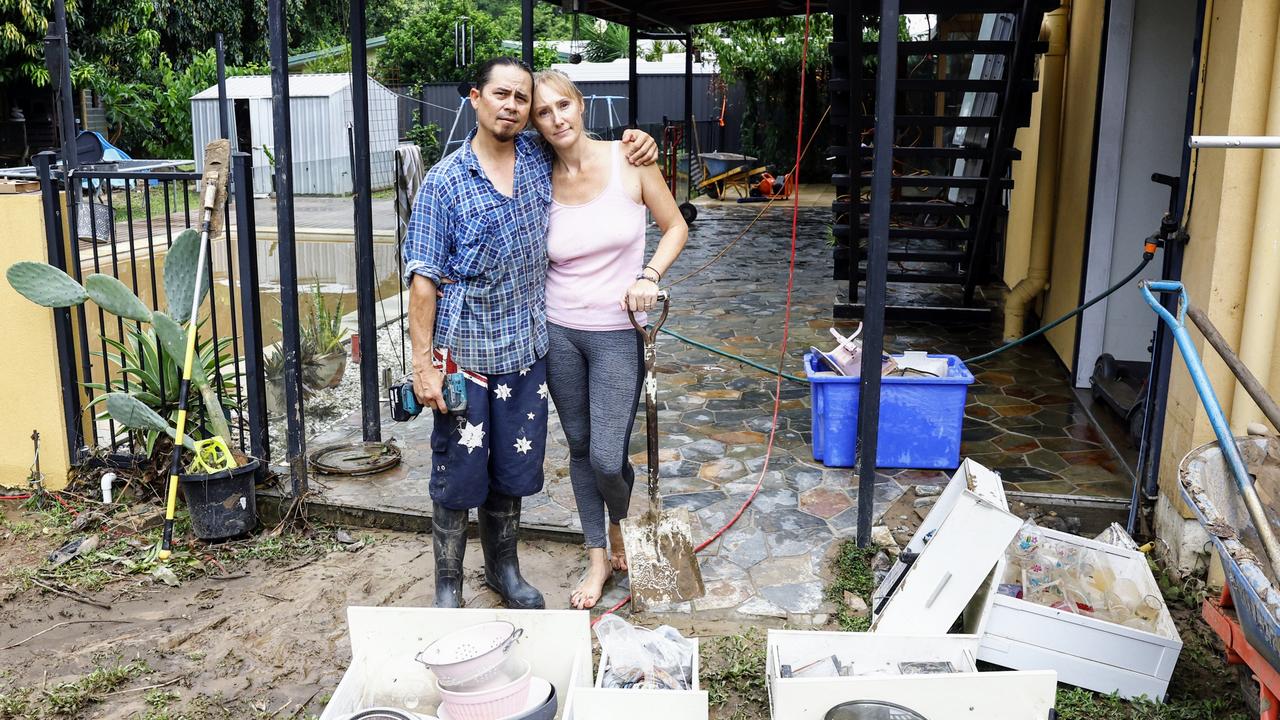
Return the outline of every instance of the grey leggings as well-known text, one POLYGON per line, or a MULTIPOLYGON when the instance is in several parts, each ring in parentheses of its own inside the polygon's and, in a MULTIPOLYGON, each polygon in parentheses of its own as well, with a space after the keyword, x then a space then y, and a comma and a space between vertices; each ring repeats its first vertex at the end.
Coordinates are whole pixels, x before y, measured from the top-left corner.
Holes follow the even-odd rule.
POLYGON ((547 381, 570 451, 570 475, 587 548, 606 548, 605 507, 612 522, 618 522, 627 515, 635 475, 627 453, 642 382, 642 340, 635 330, 595 331, 578 330, 548 323, 550 345, 547 357, 547 381))

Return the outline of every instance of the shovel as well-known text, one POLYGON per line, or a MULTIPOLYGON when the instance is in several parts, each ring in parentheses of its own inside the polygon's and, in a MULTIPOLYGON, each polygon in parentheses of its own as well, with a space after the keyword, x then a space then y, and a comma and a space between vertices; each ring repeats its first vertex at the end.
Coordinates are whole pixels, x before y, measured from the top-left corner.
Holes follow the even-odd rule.
POLYGON ((629 517, 620 521, 629 573, 634 607, 641 612, 651 605, 661 605, 691 600, 705 596, 705 589, 693 542, 691 516, 687 508, 663 510, 658 490, 658 437, 656 395, 656 337, 668 314, 670 296, 664 291, 659 294, 659 300, 663 303, 661 315, 647 330, 639 325, 633 313, 629 313, 631 322, 644 339, 645 378, 643 388, 646 404, 647 453, 649 509, 639 518, 629 517))

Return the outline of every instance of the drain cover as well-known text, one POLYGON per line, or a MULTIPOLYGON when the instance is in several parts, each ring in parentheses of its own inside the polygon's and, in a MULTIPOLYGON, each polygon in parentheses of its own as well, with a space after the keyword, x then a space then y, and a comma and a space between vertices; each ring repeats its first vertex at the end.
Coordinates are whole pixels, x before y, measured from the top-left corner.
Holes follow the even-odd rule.
POLYGON ((399 464, 401 460, 401 453, 398 447, 390 442, 373 442, 350 441, 326 445, 318 448, 309 454, 310 465, 319 472, 327 474, 357 476, 373 474, 387 470, 399 464))

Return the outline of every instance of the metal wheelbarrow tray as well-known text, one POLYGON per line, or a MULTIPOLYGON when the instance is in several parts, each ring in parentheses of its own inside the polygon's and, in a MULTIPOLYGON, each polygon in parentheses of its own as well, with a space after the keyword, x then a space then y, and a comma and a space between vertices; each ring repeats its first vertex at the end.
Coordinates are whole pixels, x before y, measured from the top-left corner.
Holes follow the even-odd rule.
MULTIPOLYGON (((1223 563, 1227 581, 1242 630, 1248 643, 1264 657, 1272 668, 1280 669, 1280 593, 1258 556, 1263 552, 1258 544, 1256 528, 1233 486, 1218 442, 1214 441, 1192 450, 1181 462, 1179 472, 1181 495, 1209 536, 1223 563)), ((1273 437, 1238 438, 1237 443, 1246 457, 1267 451, 1268 443, 1280 443, 1273 437)), ((1267 508, 1273 525, 1280 525, 1280 520, 1274 508, 1267 508)))
POLYGON ((1260 500, 1255 481, 1249 476, 1246 465, 1259 466, 1274 452, 1273 459, 1280 458, 1279 441, 1272 438, 1234 438, 1184 322, 1190 303, 1182 284, 1175 281, 1143 281, 1139 288, 1145 300, 1172 332, 1218 440, 1190 451, 1179 466, 1179 483, 1181 495, 1211 539, 1223 563, 1227 582, 1245 639, 1273 669, 1280 669, 1280 593, 1276 587, 1280 564, 1275 535, 1280 529, 1280 515, 1275 507, 1266 507, 1260 500), (1176 317, 1157 300, 1153 292, 1179 294, 1176 317))

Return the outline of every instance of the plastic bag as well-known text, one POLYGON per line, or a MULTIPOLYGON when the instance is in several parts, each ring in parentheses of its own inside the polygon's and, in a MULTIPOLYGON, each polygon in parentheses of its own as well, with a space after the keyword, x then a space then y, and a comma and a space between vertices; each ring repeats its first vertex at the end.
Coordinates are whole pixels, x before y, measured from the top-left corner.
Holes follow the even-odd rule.
POLYGON ((607 688, 690 689, 692 685, 692 666, 696 643, 681 636, 675 629, 665 625, 653 630, 637 627, 613 615, 606 615, 599 620, 594 628, 608 662, 603 678, 603 686, 607 688))

